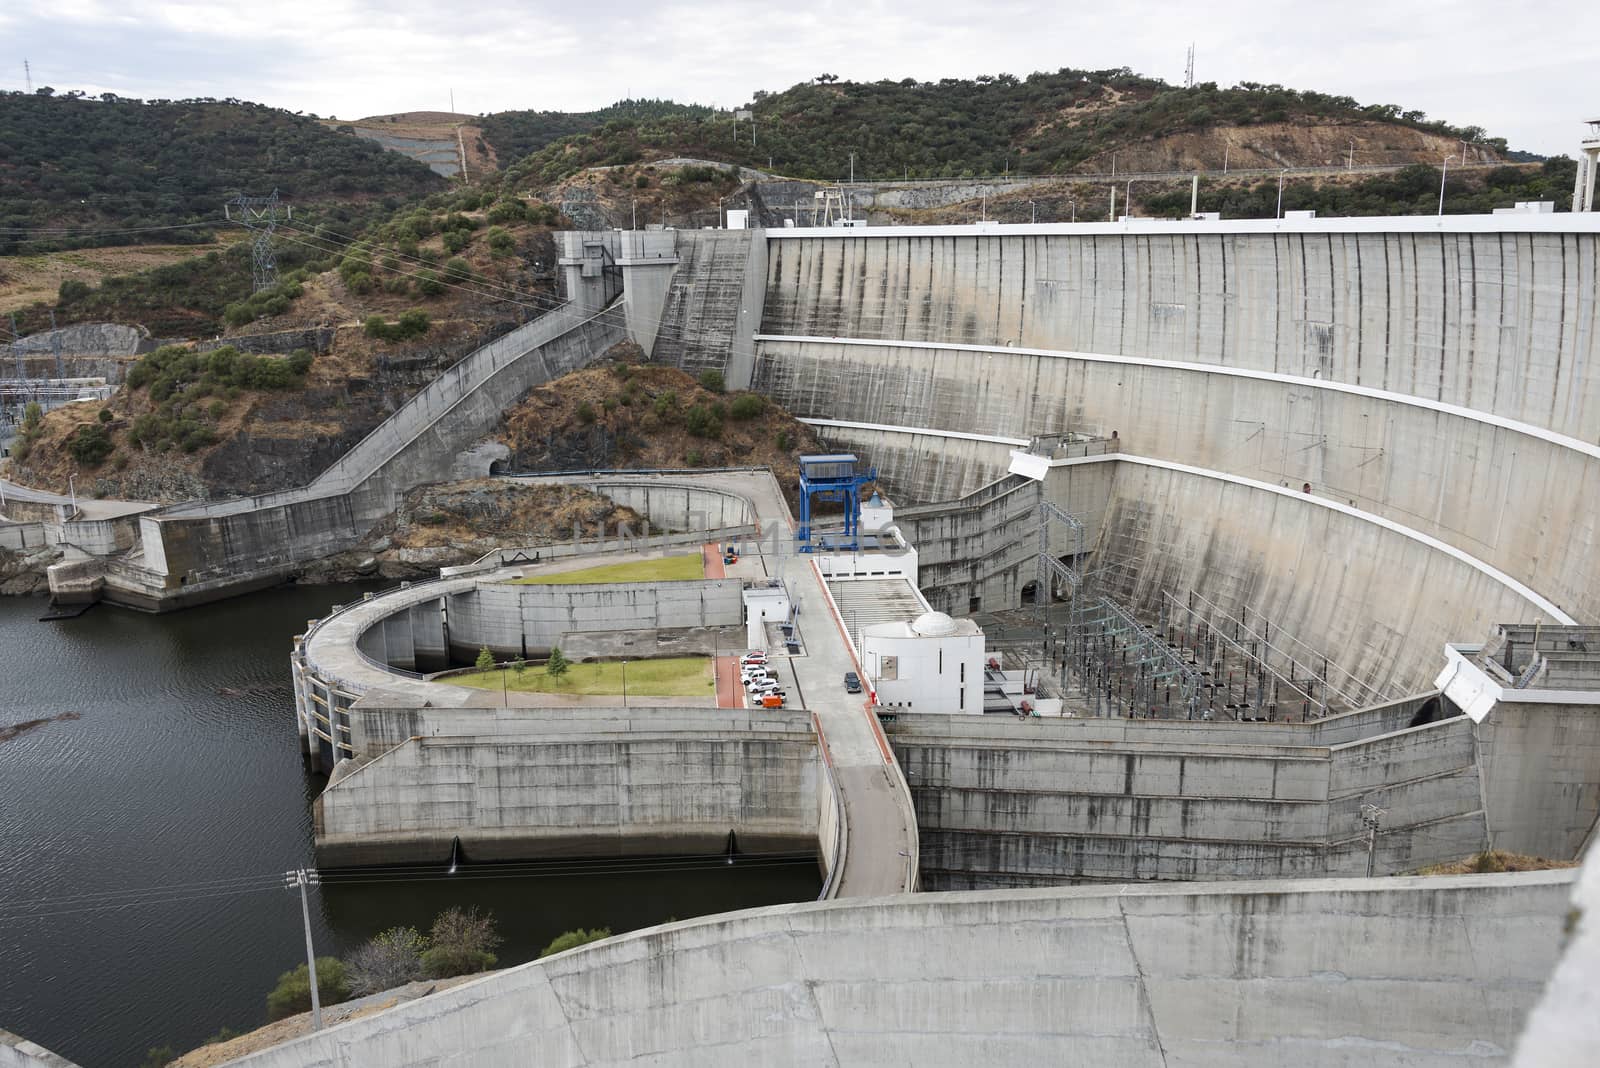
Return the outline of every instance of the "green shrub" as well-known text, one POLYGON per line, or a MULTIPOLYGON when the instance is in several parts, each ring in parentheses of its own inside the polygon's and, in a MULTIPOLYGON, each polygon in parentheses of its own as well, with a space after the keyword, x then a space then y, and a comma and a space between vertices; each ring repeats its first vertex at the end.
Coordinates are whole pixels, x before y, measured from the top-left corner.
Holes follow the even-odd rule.
POLYGON ((538 954, 541 959, 584 945, 611 937, 611 928, 597 928, 590 931, 580 928, 561 933, 538 954))
POLYGON ((103 424, 87 424, 78 427, 67 443, 68 453, 80 464, 91 467, 99 465, 114 449, 114 444, 103 424))
POLYGON ((668 419, 676 413, 678 406, 678 397, 675 391, 669 390, 657 396, 652 409, 659 418, 668 419))
POLYGON ((25 405, 22 426, 22 433, 31 436, 36 435, 41 429, 43 418, 42 406, 36 401, 30 401, 25 405))
POLYGON ((793 442, 791 436, 787 430, 779 430, 775 436, 775 444, 780 450, 787 451, 793 447, 793 442))
POLYGON ((577 417, 580 422, 586 425, 594 423, 596 419, 596 413, 594 408, 587 402, 581 402, 576 410, 577 417))
POLYGON ((98 421, 102 423, 109 423, 114 419, 112 412, 107 408, 101 408, 97 414, 98 421))
POLYGON ((513 199, 497 201, 489 210, 486 217, 491 224, 501 224, 519 222, 525 218, 525 207, 520 201, 513 199))
POLYGON ((440 280, 435 271, 425 268, 416 273, 415 279, 418 291, 422 296, 436 297, 442 295, 447 288, 440 280))
POLYGON ((427 313, 421 310, 413 309, 402 314, 396 323, 390 324, 380 315, 369 316, 365 322, 363 328, 366 335, 376 339, 392 342, 398 342, 425 335, 431 327, 431 320, 427 313))
POLYGON ((475 664, 476 669, 480 671, 486 671, 493 670, 496 666, 496 661, 492 653, 486 645, 481 647, 476 659, 475 664))
POLYGON ((460 257, 453 257, 446 262, 443 272, 443 277, 448 281, 459 283, 469 283, 477 279, 476 273, 468 262, 460 257))
POLYGON ((759 395, 746 393, 737 397, 730 403, 729 412, 734 420, 745 421, 758 417, 764 409, 764 401, 759 395))
MULTIPOLYGON (((267 1003, 269 1019, 274 1021, 308 1011, 311 1007, 309 971, 307 965, 301 964, 296 969, 281 974, 277 986, 268 994, 267 1003)), ((316 959, 318 992, 321 1005, 331 1005, 347 1000, 351 993, 344 966, 339 959, 331 957, 320 957, 316 959)))
POLYGON ((487 234, 487 243, 492 253, 501 256, 508 255, 515 249, 515 240, 511 234, 502 227, 492 227, 487 234))
POLYGON ((704 370, 697 379, 701 387, 711 392, 718 393, 725 392, 725 382, 723 374, 719 371, 712 369, 704 370))
POLYGON ((443 978, 482 971, 493 967, 498 959, 493 951, 502 941, 497 932, 492 914, 479 914, 475 907, 465 910, 453 907, 439 914, 430 932, 429 947, 422 955, 422 966, 427 975, 434 978, 443 978))
POLYGON ((713 408, 701 405, 695 405, 688 409, 684 416, 684 424, 688 432, 698 437, 713 439, 720 438, 723 429, 721 419, 713 408))
POLYGON ((471 238, 469 233, 458 230, 450 230, 443 235, 443 244, 447 251, 452 254, 461 252, 470 244, 471 238))
POLYGON ((66 279, 60 285, 58 291, 58 300, 60 304, 65 305, 89 297, 93 292, 93 288, 86 283, 76 279, 66 279))

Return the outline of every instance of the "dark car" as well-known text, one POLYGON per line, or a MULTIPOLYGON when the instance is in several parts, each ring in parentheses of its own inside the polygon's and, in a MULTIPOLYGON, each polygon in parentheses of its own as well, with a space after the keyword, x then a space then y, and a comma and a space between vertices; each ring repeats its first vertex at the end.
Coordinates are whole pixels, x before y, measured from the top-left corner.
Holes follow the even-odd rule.
POLYGON ((860 680, 856 673, 852 672, 847 672, 844 677, 845 690, 849 693, 860 693, 862 689, 860 680))

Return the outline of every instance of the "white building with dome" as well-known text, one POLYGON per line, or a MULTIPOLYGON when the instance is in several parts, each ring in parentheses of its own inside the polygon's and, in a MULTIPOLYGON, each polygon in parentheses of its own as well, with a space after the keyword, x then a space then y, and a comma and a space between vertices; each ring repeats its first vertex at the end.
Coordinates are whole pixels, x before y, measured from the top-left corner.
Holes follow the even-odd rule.
POLYGON ((862 629, 863 668, 878 705, 884 709, 943 714, 983 714, 985 638, 980 628, 971 619, 956 619, 942 612, 927 611, 913 620, 877 623, 862 629))

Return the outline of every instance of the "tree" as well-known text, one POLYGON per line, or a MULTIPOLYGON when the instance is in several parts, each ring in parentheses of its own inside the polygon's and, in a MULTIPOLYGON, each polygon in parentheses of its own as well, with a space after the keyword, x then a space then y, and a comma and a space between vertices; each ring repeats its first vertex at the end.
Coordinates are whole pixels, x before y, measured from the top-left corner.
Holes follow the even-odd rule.
POLYGON ((494 966, 498 957, 492 952, 501 942, 492 913, 480 914, 475 906, 464 911, 458 907, 447 909, 436 917, 430 935, 430 946, 422 955, 423 969, 429 977, 442 978, 482 971, 494 966))
MULTIPOLYGON (((267 1000, 269 1018, 274 1021, 311 1010, 309 970, 306 964, 300 964, 297 968, 281 975, 277 985, 269 994, 267 1000)), ((343 963, 334 957, 318 957, 316 961, 320 1004, 329 1005, 347 1000, 351 993, 343 963)))
POLYGON ((527 663, 520 655, 512 663, 512 669, 520 679, 526 669, 527 663))
POLYGON ((552 647, 546 666, 546 674, 551 677, 558 678, 562 676, 568 671, 570 664, 558 647, 552 647))
POLYGON ((22 426, 23 433, 31 436, 39 431, 42 423, 43 413, 41 405, 35 401, 30 401, 25 405, 22 426))
POLYGON ((496 661, 493 655, 487 646, 482 646, 475 662, 476 670, 483 671, 492 671, 496 666, 496 661))
POLYGON ((423 977, 422 955, 428 948, 428 940, 413 927, 395 927, 381 932, 351 953, 346 962, 351 991, 355 997, 391 989, 423 977))
POLYGON ((608 928, 598 928, 590 930, 578 929, 567 931, 558 936, 538 954, 541 959, 593 942, 609 938, 613 932, 608 928))

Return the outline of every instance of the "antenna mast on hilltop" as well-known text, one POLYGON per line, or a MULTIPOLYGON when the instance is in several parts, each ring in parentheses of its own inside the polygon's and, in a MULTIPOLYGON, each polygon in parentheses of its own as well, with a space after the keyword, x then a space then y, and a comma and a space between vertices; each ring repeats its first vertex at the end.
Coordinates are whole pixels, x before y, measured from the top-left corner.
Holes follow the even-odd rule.
POLYGON ((1187 51, 1186 65, 1185 84, 1185 89, 1192 89, 1194 84, 1194 67, 1195 47, 1192 42, 1187 51))
POLYGON ((24 59, 25 76, 25 80, 28 94, 32 94, 33 88, 31 78, 31 68, 28 60, 24 59))
MULTIPOLYGON (((272 239, 278 217, 279 197, 275 188, 270 196, 261 197, 239 196, 225 203, 225 217, 230 221, 237 222, 255 235, 252 244, 253 292, 259 292, 271 288, 277 283, 275 258, 272 249, 272 239), (233 209, 238 209, 239 215, 233 215, 233 209)), ((292 219, 292 208, 286 207, 286 218, 292 219)))

